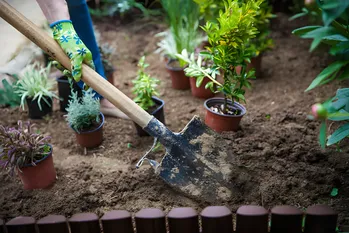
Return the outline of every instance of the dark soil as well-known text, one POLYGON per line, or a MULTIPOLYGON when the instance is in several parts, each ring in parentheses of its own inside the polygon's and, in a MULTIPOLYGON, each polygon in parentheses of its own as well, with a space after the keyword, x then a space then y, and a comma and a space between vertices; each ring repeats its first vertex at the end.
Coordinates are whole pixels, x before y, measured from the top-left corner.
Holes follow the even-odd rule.
POLYGON ((99 122, 96 121, 96 119, 93 120, 88 128, 81 129, 79 132, 81 133, 88 132, 92 131, 96 129, 100 126, 102 122, 102 118, 100 116, 99 118, 99 122))
MULTIPOLYGON (((30 215, 39 218, 49 214, 63 214, 68 217, 77 212, 93 212, 100 215, 109 210, 124 209, 134 212, 146 207, 160 208, 166 211, 179 206, 191 206, 199 210, 208 205, 228 205, 234 210, 244 204, 257 204, 270 208, 276 205, 286 204, 304 208, 318 203, 328 204, 341 213, 341 219, 349 215, 349 153, 348 140, 342 143, 340 153, 334 146, 322 151, 318 143, 319 122, 307 120, 311 105, 333 96, 338 87, 343 87, 344 83, 333 83, 309 92, 304 92, 316 75, 331 62, 324 51, 309 53, 310 41, 297 38, 290 33, 293 29, 303 26, 306 22, 294 21, 289 23, 287 15, 280 15, 273 23, 273 31, 272 36, 275 40, 275 49, 264 54, 262 65, 263 76, 253 81, 253 88, 247 94, 247 113, 241 121, 241 131, 222 134, 229 146, 225 152, 233 158, 236 164, 231 164, 233 171, 235 166, 239 167, 234 180, 242 191, 242 195, 215 203, 208 203, 190 198, 171 188, 155 176, 153 169, 147 163, 139 169, 135 169, 135 164, 154 142, 151 137, 138 137, 133 124, 126 120, 106 118, 104 129, 104 142, 98 149, 88 150, 84 156, 84 150, 76 144, 73 130, 67 124, 62 113, 58 111, 57 102, 52 116, 44 119, 35 121, 40 132, 52 136, 54 161, 58 174, 58 180, 52 189, 45 191, 24 191, 19 179, 0 174, 0 216, 9 218, 21 215, 30 215), (339 194, 332 198, 330 194, 333 188, 339 188, 339 194)), ((166 101, 165 107, 166 123, 171 130, 178 132, 196 115, 204 119, 205 110, 202 99, 192 98, 190 90, 180 91, 171 88, 171 82, 163 61, 157 54, 153 54, 156 48, 157 39, 153 36, 166 28, 162 25, 144 21, 134 21, 128 24, 122 24, 112 21, 95 23, 102 34, 102 38, 115 46, 117 50, 113 62, 116 68, 115 79, 121 90, 132 98, 131 89, 131 80, 137 76, 137 62, 142 55, 147 55, 146 61, 150 64, 147 72, 161 80, 160 98, 166 101)), ((13 127, 19 119, 27 120, 27 114, 20 109, 0 109, 0 123, 13 127)), ((155 153, 154 158, 159 162, 164 152, 160 150, 155 153)), ((330 132, 334 130, 337 125, 331 125, 330 132)))

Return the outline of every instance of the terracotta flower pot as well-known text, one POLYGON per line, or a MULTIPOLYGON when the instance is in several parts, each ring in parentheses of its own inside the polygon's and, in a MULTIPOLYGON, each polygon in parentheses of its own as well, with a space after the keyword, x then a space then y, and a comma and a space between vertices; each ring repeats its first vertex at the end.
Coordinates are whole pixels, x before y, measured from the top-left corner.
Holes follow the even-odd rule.
MULTIPOLYGON (((150 112, 148 109, 149 114, 153 115, 154 117, 164 124, 165 124, 164 107, 165 102, 162 100, 156 97, 152 97, 153 100, 156 104, 156 109, 150 112)), ((138 124, 134 123, 137 131, 137 134, 142 137, 143 136, 150 136, 147 132, 142 129, 138 124)))
POLYGON ((101 112, 100 115, 101 122, 100 124, 97 128, 87 131, 79 132, 79 133, 74 130, 75 132, 77 143, 83 147, 89 148, 93 148, 97 147, 102 144, 103 138, 103 127, 105 120, 104 116, 101 112))
MULTIPOLYGON (((262 55, 260 55, 251 59, 251 63, 246 62, 247 64, 247 71, 251 70, 253 67, 255 70, 255 75, 257 78, 261 76, 261 71, 262 59, 262 55)), ((236 67, 237 73, 240 73, 241 71, 241 67, 236 67)))
POLYGON ((37 100, 38 99, 33 100, 32 98, 26 98, 27 105, 29 118, 34 119, 42 119, 43 117, 52 113, 52 99, 50 98, 45 97, 46 99, 50 104, 50 107, 42 98, 40 102, 41 106, 42 109, 40 110, 37 100))
POLYGON ((213 97, 215 94, 209 89, 205 89, 205 85, 210 81, 210 79, 205 77, 200 87, 197 87, 196 84, 196 78, 191 77, 190 79, 191 91, 193 96, 198 98, 207 99, 213 97))
POLYGON ((48 155, 39 161, 36 162, 36 166, 34 166, 30 164, 22 167, 18 170, 18 174, 23 184, 25 190, 42 189, 48 188, 52 186, 56 179, 56 171, 54 167, 52 153, 53 153, 53 149, 51 145, 49 145, 51 149, 51 150, 48 155))
POLYGON ((185 75, 184 70, 184 68, 176 67, 173 64, 178 61, 174 60, 171 60, 166 64, 166 68, 168 72, 170 75, 172 83, 172 88, 180 90, 185 90, 190 89, 190 83, 189 78, 185 75))
POLYGON ((246 113, 246 111, 245 107, 240 104, 236 102, 235 101, 233 105, 232 102, 228 100, 228 105, 232 108, 240 111, 240 115, 233 115, 221 114, 212 110, 211 107, 218 106, 224 104, 224 98, 212 98, 205 101, 204 105, 206 109, 205 124, 212 129, 220 133, 220 132, 229 131, 237 131, 239 128, 240 122, 242 118, 246 113))

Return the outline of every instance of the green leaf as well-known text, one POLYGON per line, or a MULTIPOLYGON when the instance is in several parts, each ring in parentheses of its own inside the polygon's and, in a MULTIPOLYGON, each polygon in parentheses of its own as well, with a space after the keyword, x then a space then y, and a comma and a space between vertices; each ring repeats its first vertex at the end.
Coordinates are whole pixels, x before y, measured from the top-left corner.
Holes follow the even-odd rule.
POLYGON ((323 21, 326 26, 330 25, 331 23, 342 15, 348 7, 349 5, 349 1, 345 0, 327 0, 326 3, 322 4, 321 7, 323 9, 322 14, 323 21))
POLYGON ((320 144, 322 148, 325 148, 326 142, 326 129, 327 131, 326 123, 324 120, 321 124, 320 128, 319 139, 320 144))
POLYGON ((340 34, 336 34, 332 35, 326 36, 322 38, 324 40, 338 42, 347 42, 348 40, 348 38, 340 34))
POLYGON ((342 80, 349 79, 349 66, 346 66, 343 71, 337 78, 337 80, 341 81, 342 80))
POLYGON ((338 194, 338 189, 337 188, 333 188, 330 195, 333 197, 337 196, 338 194))
POLYGON ((312 52, 318 47, 322 40, 321 38, 315 38, 312 43, 310 47, 310 52, 312 52))
POLYGON ((300 18, 304 16, 308 15, 308 12, 302 12, 297 14, 296 14, 288 19, 290 20, 288 21, 296 20, 294 19, 300 18))
POLYGON ((201 77, 197 77, 196 80, 196 87, 200 87, 205 77, 206 76, 199 76, 201 77))
POLYGON ((322 27, 323 26, 304 26, 306 27, 299 28, 292 31, 292 34, 299 36, 301 36, 309 32, 322 27))
POLYGON ((334 144, 349 136, 349 123, 346 123, 337 129, 329 138, 327 144, 327 146, 333 145, 334 144))
POLYGON ((316 87, 321 85, 326 79, 334 73, 340 70, 341 68, 349 63, 349 61, 337 61, 333 63, 326 68, 317 76, 306 90, 307 91, 308 91, 316 87))

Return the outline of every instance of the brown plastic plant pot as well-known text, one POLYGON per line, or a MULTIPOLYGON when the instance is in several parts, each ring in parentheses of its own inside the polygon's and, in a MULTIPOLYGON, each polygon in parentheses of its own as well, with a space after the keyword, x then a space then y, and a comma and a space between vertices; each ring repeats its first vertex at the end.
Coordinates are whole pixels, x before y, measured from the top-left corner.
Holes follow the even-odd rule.
POLYGON ((52 154, 53 150, 52 145, 49 144, 51 150, 47 156, 40 160, 36 162, 36 167, 31 164, 26 165, 20 168, 19 171, 17 168, 18 175, 20 178, 23 184, 25 190, 42 189, 51 188, 56 179, 56 171, 54 167, 52 154))
POLYGON ((184 68, 170 66, 177 60, 169 60, 166 64, 166 68, 168 72, 170 75, 172 83, 172 88, 179 90, 185 90, 190 89, 190 83, 189 78, 185 75, 184 68))
POLYGON ((103 127, 105 120, 104 116, 101 112, 100 115, 101 122, 100 125, 96 128, 92 130, 84 132, 76 132, 74 129, 75 133, 77 142, 80 146, 88 148, 93 148, 97 147, 102 144, 103 138, 103 127))
MULTIPOLYGON (((255 75, 257 78, 261 76, 261 72, 262 58, 262 54, 256 57, 254 57, 251 59, 251 63, 246 62, 247 64, 247 71, 251 70, 253 67, 255 70, 255 75)), ((238 73, 242 72, 241 71, 241 67, 236 67, 237 74, 238 73)))
POLYGON ((213 97, 214 97, 215 94, 209 89, 205 89, 205 85, 211 80, 209 78, 205 77, 200 87, 197 87, 196 84, 196 78, 191 77, 190 80, 191 91, 193 96, 198 98, 207 99, 213 97))
POLYGON ((242 117, 246 114, 246 110, 245 107, 240 104, 236 102, 232 105, 232 102, 228 100, 228 105, 232 106, 235 109, 237 109, 241 111, 240 115, 227 115, 218 113, 211 110, 211 107, 216 105, 220 105, 224 104, 224 99, 222 98, 211 98, 207 100, 206 100, 204 104, 204 105, 206 109, 205 124, 212 129, 220 133, 226 131, 237 131, 239 128, 242 117))

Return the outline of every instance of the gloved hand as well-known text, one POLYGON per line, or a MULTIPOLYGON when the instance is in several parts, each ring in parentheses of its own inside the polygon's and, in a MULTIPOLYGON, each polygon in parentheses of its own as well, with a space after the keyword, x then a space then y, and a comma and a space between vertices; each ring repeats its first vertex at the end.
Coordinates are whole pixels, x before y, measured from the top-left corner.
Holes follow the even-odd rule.
MULTIPOLYGON (((77 82, 81 81, 82 67, 82 63, 85 63, 93 69, 95 69, 91 51, 86 47, 77 34, 70 20, 64 20, 56 22, 50 25, 53 31, 53 36, 55 40, 61 47, 70 59, 71 61, 71 72, 65 68, 55 60, 53 63, 58 69, 62 71, 65 76, 71 77, 77 82)), ((86 85, 84 88, 85 89, 89 88, 86 85)))

